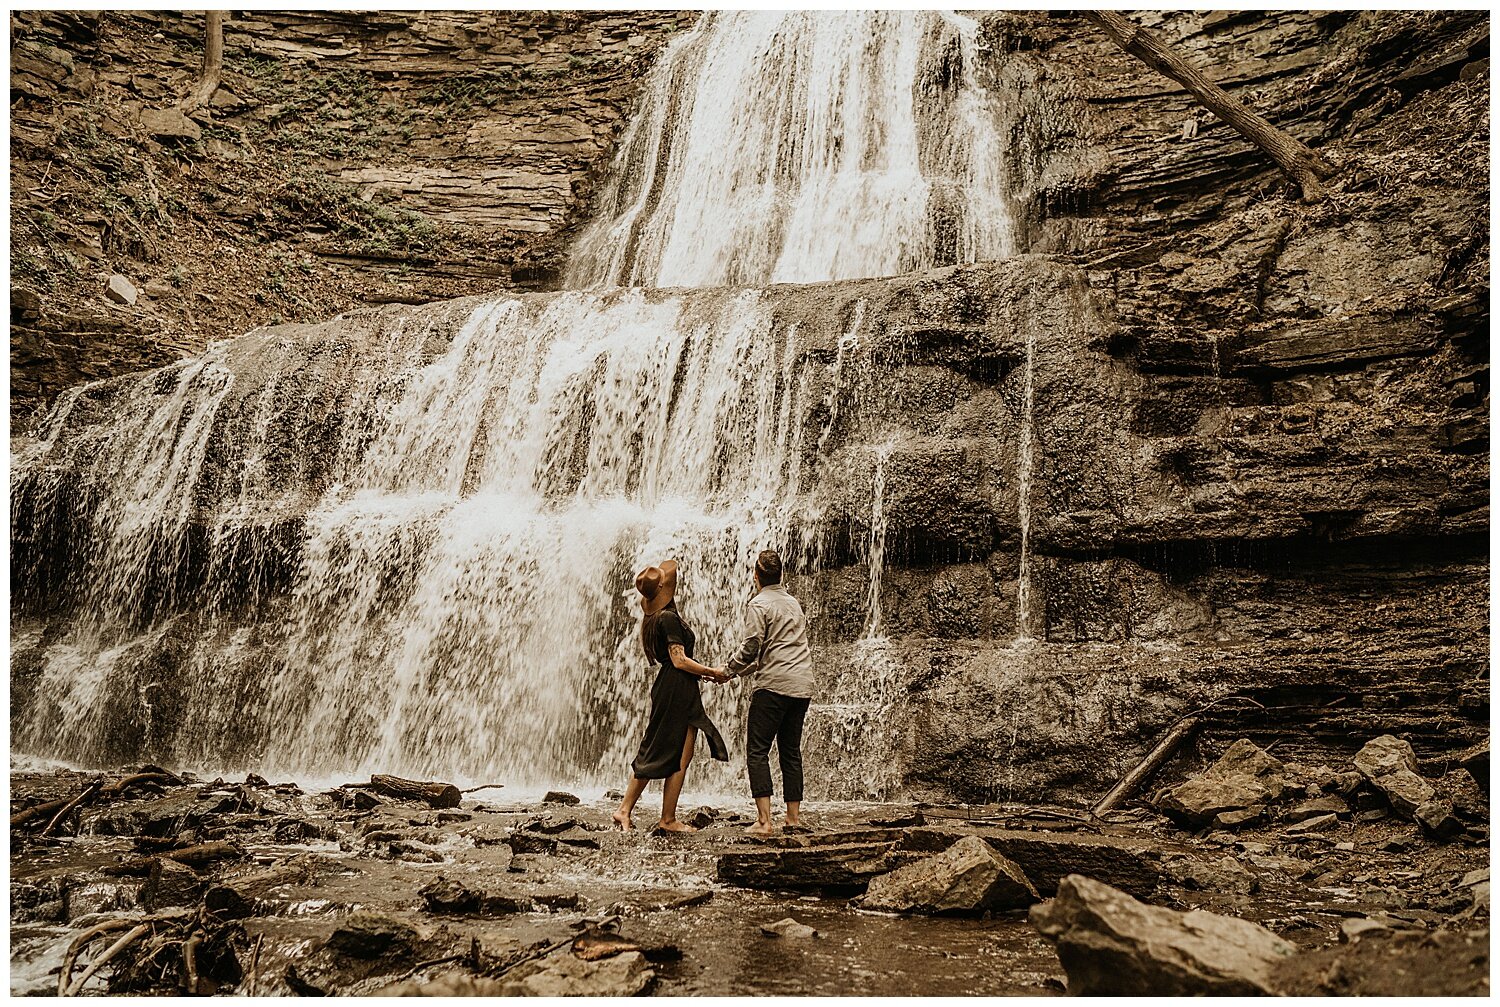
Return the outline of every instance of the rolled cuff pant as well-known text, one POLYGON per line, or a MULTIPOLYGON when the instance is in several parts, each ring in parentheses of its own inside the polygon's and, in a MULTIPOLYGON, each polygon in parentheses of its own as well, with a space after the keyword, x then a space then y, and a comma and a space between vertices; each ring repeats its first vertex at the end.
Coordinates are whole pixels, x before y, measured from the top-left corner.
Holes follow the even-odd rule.
POLYGON ((773 740, 777 746, 785 802, 800 802, 803 797, 803 775, 801 747, 804 720, 810 702, 808 698, 791 697, 761 688, 753 693, 747 720, 747 767, 753 798, 769 797, 774 793, 769 764, 769 754, 773 740))

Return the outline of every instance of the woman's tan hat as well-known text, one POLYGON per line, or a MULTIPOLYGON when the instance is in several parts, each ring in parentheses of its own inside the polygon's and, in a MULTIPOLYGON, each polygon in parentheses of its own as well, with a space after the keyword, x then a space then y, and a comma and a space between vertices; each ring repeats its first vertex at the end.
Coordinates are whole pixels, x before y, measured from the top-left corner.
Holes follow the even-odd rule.
POLYGON ((663 609, 674 599, 677 580, 677 563, 672 560, 665 560, 658 566, 650 566, 641 571, 635 579, 635 587, 642 597, 641 603, 643 611, 647 616, 655 614, 663 609))

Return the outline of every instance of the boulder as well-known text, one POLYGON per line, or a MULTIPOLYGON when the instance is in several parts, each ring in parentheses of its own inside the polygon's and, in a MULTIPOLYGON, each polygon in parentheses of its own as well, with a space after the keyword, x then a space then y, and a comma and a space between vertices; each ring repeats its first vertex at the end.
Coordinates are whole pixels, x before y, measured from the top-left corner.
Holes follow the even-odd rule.
POLYGON ((580 804, 580 798, 570 793, 558 791, 548 791, 543 798, 543 804, 558 804, 568 806, 574 806, 580 804))
POLYGON ((1286 785, 1283 764, 1247 739, 1240 739, 1233 744, 1216 763, 1203 773, 1158 795, 1156 805, 1162 812, 1185 826, 1199 828, 1211 824, 1221 813, 1242 811, 1257 805, 1265 805, 1280 797, 1286 785))
POLYGON ((1397 812, 1408 818, 1414 817, 1417 808, 1434 797, 1435 789, 1417 773, 1417 761, 1410 743, 1386 734, 1369 742, 1354 756, 1354 765, 1371 783, 1383 793, 1397 812))
POLYGON ((1031 921, 1040 933, 1054 943, 1068 979, 1068 992, 1073 995, 1211 996, 1274 995, 1273 973, 1277 965, 1297 949, 1268 930, 1250 922, 1197 910, 1183 913, 1138 902, 1124 892, 1084 877, 1071 875, 1061 880, 1056 898, 1031 909, 1031 921))
POLYGON ((885 911, 937 914, 977 914, 985 911, 1023 908, 1039 901, 1040 896, 1025 874, 1015 863, 996 853, 991 846, 978 836, 966 836, 941 853, 923 859, 871 880, 867 892, 858 902, 862 908, 885 911))
POLYGON ((538 961, 520 966, 507 975, 503 983, 503 996, 634 996, 643 992, 656 977, 642 952, 630 951, 593 961, 581 959, 565 948, 538 961))
POLYGON ((134 305, 137 301, 139 295, 135 286, 125 277, 119 274, 114 274, 108 280, 105 291, 105 297, 109 300, 122 305, 134 305))

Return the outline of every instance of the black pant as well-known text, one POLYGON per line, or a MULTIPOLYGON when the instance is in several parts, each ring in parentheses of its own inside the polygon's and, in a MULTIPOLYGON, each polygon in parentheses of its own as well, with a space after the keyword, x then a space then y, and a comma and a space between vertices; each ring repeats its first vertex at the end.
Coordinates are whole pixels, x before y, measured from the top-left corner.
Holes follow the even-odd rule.
POLYGON ((803 780, 801 742, 804 720, 810 702, 808 698, 790 697, 762 688, 753 694, 747 721, 747 765, 753 798, 770 797, 774 791, 769 765, 769 753, 773 739, 777 744, 785 801, 800 802, 803 796, 803 780))

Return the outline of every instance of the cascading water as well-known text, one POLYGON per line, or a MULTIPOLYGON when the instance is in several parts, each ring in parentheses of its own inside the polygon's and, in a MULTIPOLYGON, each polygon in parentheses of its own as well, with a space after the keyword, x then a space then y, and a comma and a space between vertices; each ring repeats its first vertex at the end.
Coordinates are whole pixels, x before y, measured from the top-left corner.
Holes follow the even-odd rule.
MULTIPOLYGON (((804 353, 796 325, 778 323, 765 292, 724 290, 665 294, 617 290, 461 302, 355 315, 337 339, 258 331, 156 372, 96 383, 66 394, 35 436, 14 447, 12 534, 20 606, 71 612, 65 633, 44 634, 13 678, 13 747, 22 752, 94 764, 161 755, 183 764, 326 776, 372 771, 472 781, 617 782, 640 736, 652 674, 639 655, 631 575, 646 563, 674 555, 684 568, 680 602, 710 660, 733 646, 753 554, 769 545, 817 564, 807 537, 819 506, 818 463, 851 389, 865 307, 853 311, 833 362, 804 353)), ((1007 254, 1012 243, 994 121, 975 76, 975 23, 947 13, 715 13, 666 50, 626 136, 598 218, 576 250, 572 285, 751 285, 886 274, 1007 254)), ((879 637, 880 545, 871 538, 872 621, 856 674, 835 674, 828 709, 886 710, 897 692, 896 663, 879 637)), ((740 736, 745 696, 706 687, 704 700, 728 738, 740 736)), ((895 780, 845 781, 837 797, 881 793, 895 780)), ((741 774, 733 765, 715 770, 724 784, 741 774)))
POLYGON ((640 107, 620 143, 611 179, 576 249, 569 277, 570 286, 746 286, 894 275, 938 265, 995 259, 1014 252, 1015 235, 1008 203, 999 121, 977 76, 977 23, 967 18, 940 12, 854 11, 846 12, 724 12, 707 15, 695 29, 670 44, 650 73, 640 107))

